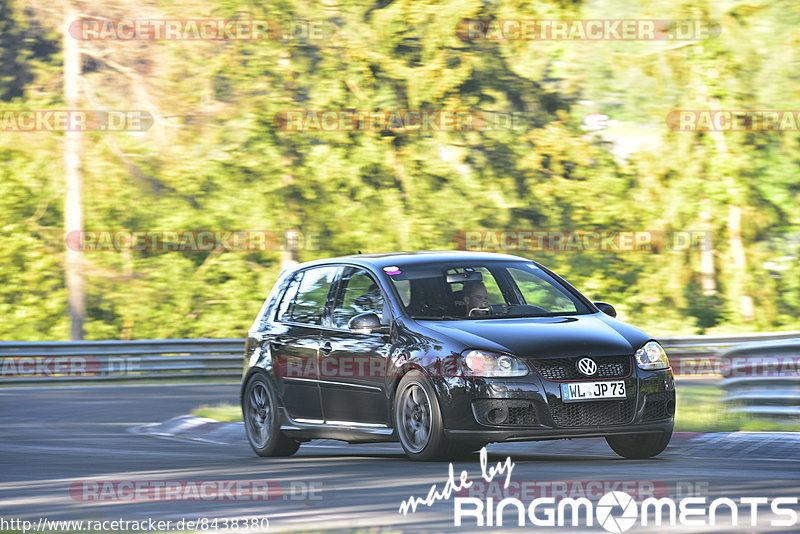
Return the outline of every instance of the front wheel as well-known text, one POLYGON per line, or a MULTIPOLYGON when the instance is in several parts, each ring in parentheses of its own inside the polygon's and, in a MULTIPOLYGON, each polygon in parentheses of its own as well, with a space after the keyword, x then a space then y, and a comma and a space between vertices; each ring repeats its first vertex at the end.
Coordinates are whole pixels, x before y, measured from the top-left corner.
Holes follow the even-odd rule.
POLYGON ((420 371, 412 370, 403 376, 398 386, 394 404, 395 428, 401 444, 406 454, 410 459, 420 461, 434 461, 450 459, 461 459, 480 447, 473 443, 461 443, 448 440, 445 435, 443 419, 435 391, 426 377, 420 371))
POLYGON ((658 455, 665 450, 670 441, 672 434, 672 430, 667 432, 648 434, 631 434, 607 436, 606 440, 610 447, 620 456, 630 459, 644 459, 653 457, 658 455))
POLYGON ((280 456, 289 456, 295 453, 299 447, 299 442, 284 435, 280 430, 277 398, 267 378, 257 373, 248 382, 242 400, 242 409, 247 438, 252 448, 261 457, 280 456))

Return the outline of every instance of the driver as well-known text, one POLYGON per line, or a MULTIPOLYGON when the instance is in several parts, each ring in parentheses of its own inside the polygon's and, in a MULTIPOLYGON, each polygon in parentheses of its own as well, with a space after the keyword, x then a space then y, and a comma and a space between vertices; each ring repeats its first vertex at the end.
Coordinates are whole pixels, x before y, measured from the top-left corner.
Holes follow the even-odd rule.
POLYGON ((462 297, 466 307, 467 313, 468 317, 475 308, 485 310, 489 308, 489 298, 487 289, 482 281, 468 281, 463 284, 462 291, 462 297))

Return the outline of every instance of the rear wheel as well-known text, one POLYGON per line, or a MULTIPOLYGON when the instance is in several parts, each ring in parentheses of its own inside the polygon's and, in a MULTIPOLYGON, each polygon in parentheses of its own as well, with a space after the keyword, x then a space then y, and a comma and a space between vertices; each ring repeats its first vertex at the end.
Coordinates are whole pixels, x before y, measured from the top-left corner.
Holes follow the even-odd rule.
POLYGON ((260 456, 266 457, 275 456, 289 456, 295 453, 299 447, 299 442, 284 435, 280 430, 277 398, 267 378, 257 373, 248 381, 242 401, 242 409, 247 438, 254 451, 260 456))
POLYGON ((649 434, 632 434, 607 436, 606 440, 610 447, 620 456, 631 459, 643 459, 653 457, 658 455, 665 450, 670 441, 672 434, 672 429, 668 432, 649 434))

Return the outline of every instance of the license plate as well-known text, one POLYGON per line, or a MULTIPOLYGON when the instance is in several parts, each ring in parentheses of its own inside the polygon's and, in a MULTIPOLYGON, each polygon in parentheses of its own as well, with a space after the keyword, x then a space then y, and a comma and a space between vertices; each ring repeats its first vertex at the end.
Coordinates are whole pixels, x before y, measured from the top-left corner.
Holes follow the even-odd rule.
POLYGON ((562 399, 565 402, 575 402, 606 399, 625 398, 626 394, 625 385, 624 381, 605 381, 601 382, 587 382, 561 383, 562 399))

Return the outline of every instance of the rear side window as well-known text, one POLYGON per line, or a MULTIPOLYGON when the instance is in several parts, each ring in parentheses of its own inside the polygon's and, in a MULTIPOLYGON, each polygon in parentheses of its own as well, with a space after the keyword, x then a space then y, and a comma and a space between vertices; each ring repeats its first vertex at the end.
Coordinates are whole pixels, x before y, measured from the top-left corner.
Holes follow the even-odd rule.
POLYGON ((295 275, 292 280, 288 285, 283 295, 276 317, 278 321, 291 321, 291 309, 299 286, 303 276, 302 272, 295 275))
POLYGON ((322 316, 330 288, 339 267, 319 267, 309 269, 299 273, 288 286, 281 303, 277 316, 278 320, 318 325, 322 325, 322 316))

